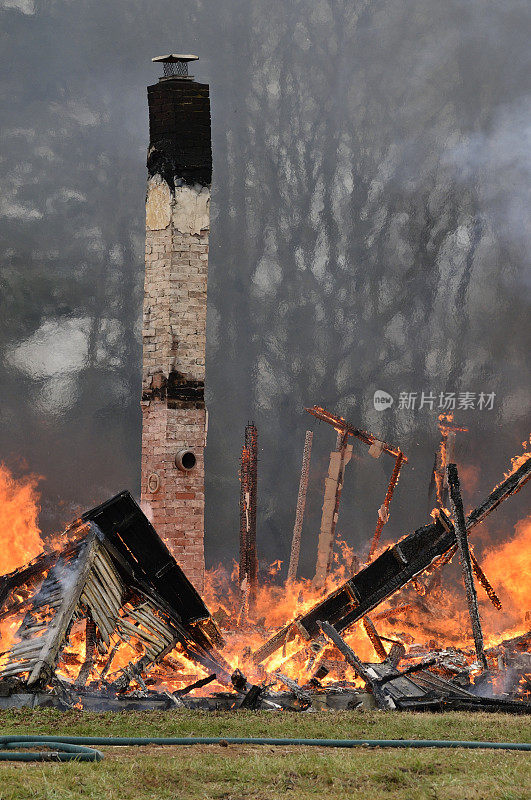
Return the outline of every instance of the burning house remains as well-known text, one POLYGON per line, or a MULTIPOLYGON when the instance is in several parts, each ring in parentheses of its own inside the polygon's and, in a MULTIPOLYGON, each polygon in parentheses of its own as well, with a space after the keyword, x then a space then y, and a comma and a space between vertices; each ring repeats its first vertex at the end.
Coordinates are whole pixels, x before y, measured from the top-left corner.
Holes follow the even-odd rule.
POLYGON ((208 420, 204 399, 206 302, 211 166, 209 87, 188 77, 188 64, 196 57, 170 55, 155 60, 163 63, 164 77, 148 89, 150 125, 146 211, 146 264, 144 300, 142 410, 141 508, 126 491, 84 514, 40 553, 29 549, 26 563, 0 577, 0 707, 42 703, 85 708, 173 708, 185 705, 209 708, 284 708, 295 710, 356 707, 371 704, 383 709, 497 708, 527 714, 531 709, 531 634, 527 594, 520 595, 518 581, 511 585, 516 613, 484 630, 485 617, 505 613, 496 589, 490 582, 489 557, 480 565, 471 548, 469 534, 531 479, 531 456, 525 452, 481 505, 465 515, 453 445, 459 428, 447 414, 440 420, 441 442, 432 480, 438 499, 430 521, 387 546, 380 542, 400 475, 409 462, 402 449, 318 406, 306 410, 317 420, 326 422, 338 435, 325 480, 315 571, 311 580, 297 577, 313 432, 306 433, 287 581, 283 584, 278 571, 258 567, 257 544, 258 428, 247 425, 240 472, 239 562, 230 577, 225 569, 204 572, 204 453, 208 420), (375 527, 357 553, 339 540, 336 532, 343 486, 355 449, 362 447, 373 459, 386 455, 388 488, 376 513, 375 527), (459 583, 446 580, 454 556, 460 560, 459 583))
MULTIPOLYGON (((180 706, 307 709, 329 707, 355 707, 370 702, 383 709, 477 708, 528 713, 531 709, 531 632, 485 645, 475 589, 475 579, 497 612, 501 602, 470 550, 467 535, 506 499, 520 490, 531 479, 531 457, 524 457, 478 508, 464 517, 456 465, 448 464, 448 488, 454 515, 438 507, 433 520, 367 560, 352 576, 328 593, 316 590, 313 580, 260 585, 254 573, 254 601, 242 615, 242 586, 239 578, 223 591, 223 603, 216 591, 216 575, 209 575, 208 599, 218 606, 213 616, 130 494, 125 491, 75 521, 48 551, 0 579, 0 706, 27 703, 53 703, 62 707, 111 708, 167 708, 180 706), (471 635, 462 633, 463 646, 433 642, 414 643, 406 632, 417 612, 433 601, 437 578, 458 552, 464 577, 471 635), (362 635, 379 660, 363 661, 357 653, 362 635), (290 621, 278 627, 272 607, 283 596, 282 612, 290 621), (208 686, 219 690, 208 696, 192 698, 190 693, 208 686), (310 593, 300 614, 301 592, 310 593)), ((341 438, 359 435, 360 429, 337 417, 341 438)), ((248 446, 257 431, 248 432, 248 446)), ((242 483, 250 478, 242 469, 242 483)))
MULTIPOLYGON (((229 667, 216 649, 223 640, 202 599, 188 580, 129 493, 124 492, 75 521, 64 534, 64 547, 39 555, 25 567, 3 577, 0 590, 2 644, 0 678, 4 691, 23 687, 29 691, 49 686, 62 693, 69 681, 71 691, 81 692, 87 685, 112 695, 126 691, 131 681, 145 690, 144 678, 172 652, 203 666, 220 680, 230 685, 229 667)), ((179 670, 178 663, 172 660, 173 668, 179 670)))

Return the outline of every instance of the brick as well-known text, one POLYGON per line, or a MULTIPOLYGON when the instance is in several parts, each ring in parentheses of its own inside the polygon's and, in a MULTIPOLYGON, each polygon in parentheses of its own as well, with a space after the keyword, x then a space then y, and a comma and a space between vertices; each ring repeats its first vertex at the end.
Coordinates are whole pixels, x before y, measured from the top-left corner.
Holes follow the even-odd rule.
MULTIPOLYGON (((160 373, 167 377, 173 368, 191 380, 204 381, 205 365, 207 268, 209 237, 207 227, 194 235, 174 228, 174 208, 170 224, 164 230, 146 230, 142 384, 144 393, 149 393, 154 375, 160 373)), ((142 473, 142 498, 151 504, 154 526, 166 540, 173 554, 197 587, 202 587, 204 567, 203 541, 204 531, 204 473, 205 409, 169 409, 165 401, 153 396, 143 402, 142 473), (175 453, 184 446, 193 447, 198 462, 193 472, 185 475, 174 466, 175 453), (161 485, 158 493, 150 494, 147 489, 148 477, 153 471, 159 475, 161 485)), ((151 145, 161 149, 170 163, 174 160, 174 174, 190 185, 195 183, 208 184, 210 173, 210 120, 208 86, 194 82, 183 84, 169 80, 148 88, 151 145), (190 162, 190 173, 186 173, 186 158, 190 162)))

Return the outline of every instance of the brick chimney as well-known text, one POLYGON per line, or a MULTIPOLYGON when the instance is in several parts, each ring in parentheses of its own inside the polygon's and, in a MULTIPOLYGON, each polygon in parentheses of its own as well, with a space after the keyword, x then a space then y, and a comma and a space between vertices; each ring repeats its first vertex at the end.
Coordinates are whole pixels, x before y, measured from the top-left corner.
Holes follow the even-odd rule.
POLYGON ((141 498, 152 514, 153 525, 196 588, 201 592, 204 582, 204 448, 206 443, 207 417, 204 400, 206 317, 210 192, 212 167, 209 86, 195 82, 188 74, 188 65, 196 56, 170 54, 152 60, 163 64, 164 77, 148 88, 150 139, 147 163, 145 285, 143 311, 142 462, 141 498))

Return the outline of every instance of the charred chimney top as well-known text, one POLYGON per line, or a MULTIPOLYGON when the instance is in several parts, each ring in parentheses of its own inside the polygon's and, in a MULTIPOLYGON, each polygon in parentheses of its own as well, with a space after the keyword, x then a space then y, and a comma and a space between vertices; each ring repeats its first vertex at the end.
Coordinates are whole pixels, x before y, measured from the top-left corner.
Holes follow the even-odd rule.
POLYGON ((164 76, 159 78, 160 81, 169 80, 191 80, 194 78, 188 74, 188 68, 189 62, 198 60, 198 56, 195 55, 170 54, 153 58, 151 62, 160 62, 163 64, 164 76))

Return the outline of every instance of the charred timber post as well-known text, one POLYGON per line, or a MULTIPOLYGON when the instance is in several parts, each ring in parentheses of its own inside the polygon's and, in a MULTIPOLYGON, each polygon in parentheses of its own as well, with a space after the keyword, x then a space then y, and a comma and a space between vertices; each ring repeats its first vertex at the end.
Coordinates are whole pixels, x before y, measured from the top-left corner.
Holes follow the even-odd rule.
POLYGON ((257 589, 258 569, 257 544, 257 501, 258 479, 258 431, 253 422, 246 428, 246 442, 249 452, 250 506, 250 529, 248 535, 248 564, 250 588, 250 597, 252 603, 255 598, 257 589))
POLYGON ((470 554, 464 513, 457 467, 455 463, 449 463, 447 469, 447 476, 450 496, 455 522, 455 531, 464 581, 477 659, 486 670, 487 663, 484 651, 484 643, 480 620, 476 592, 472 572, 472 564, 470 554))
POLYGON ((258 432, 253 422, 245 427, 245 438, 241 461, 240 482, 240 550, 239 581, 243 593, 248 599, 248 603, 251 607, 256 597, 258 572, 258 563, 256 541, 257 507, 257 494, 258 472, 257 468, 258 454, 258 432))
POLYGON ((438 427, 441 434, 441 438, 438 450, 436 454, 433 477, 436 488, 437 500, 438 504, 443 507, 447 507, 448 497, 448 489, 447 468, 448 464, 454 461, 454 452, 457 432, 468 432, 467 428, 461 427, 453 424, 451 415, 445 414, 441 414, 439 417, 438 427))
POLYGON ((300 546, 308 484, 313 436, 313 432, 308 430, 305 437, 300 480, 292 542, 291 549, 290 560, 287 578, 288 582, 296 580, 300 553, 300 546))
POLYGON ((384 647, 381 639, 370 617, 368 616, 364 616, 362 622, 365 631, 373 646, 375 651, 382 662, 386 660, 388 656, 387 652, 384 647))
POLYGON ((389 506, 393 495, 394 490, 398 482, 400 472, 404 456, 401 450, 399 450, 384 500, 383 506, 379 510, 377 523, 369 551, 369 560, 371 562, 378 546, 382 530, 388 519, 389 506))
POLYGON ((372 684, 372 678, 368 673, 366 667, 333 626, 326 621, 317 620, 317 624, 322 632, 337 648, 353 668, 358 676, 360 677, 370 685, 372 684))
POLYGON ((247 567, 247 533, 249 525, 248 503, 249 491, 248 483, 249 477, 249 456, 244 443, 241 454, 240 463, 240 474, 239 472, 240 484, 239 515, 240 520, 239 543, 239 585, 242 593, 246 587, 247 567))
POLYGON ((331 565, 335 533, 344 478, 344 471, 352 456, 352 445, 348 445, 348 435, 346 431, 338 435, 339 449, 330 453, 330 459, 328 475, 325 481, 325 490, 323 500, 321 523, 318 545, 318 551, 315 575, 313 581, 313 587, 318 590, 322 588, 330 571, 331 565))
POLYGON ((141 499, 150 511, 155 528, 196 588, 202 592, 204 577, 204 449, 206 444, 207 416, 204 399, 209 213, 212 165, 209 87, 194 80, 188 73, 188 66, 197 56, 170 54, 152 60, 162 63, 164 74, 157 83, 148 87, 150 141, 147 160, 148 176, 146 208, 145 282, 143 307, 142 442, 141 499))

